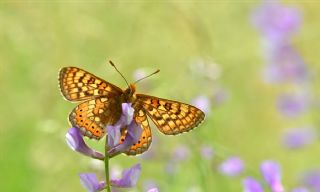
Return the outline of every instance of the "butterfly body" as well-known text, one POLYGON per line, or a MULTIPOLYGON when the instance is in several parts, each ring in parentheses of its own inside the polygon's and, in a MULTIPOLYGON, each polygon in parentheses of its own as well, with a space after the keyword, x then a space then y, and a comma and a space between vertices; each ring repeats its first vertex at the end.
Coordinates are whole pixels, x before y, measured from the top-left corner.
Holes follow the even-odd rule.
MULTIPOLYGON (((130 84, 128 88, 124 90, 84 70, 74 67, 65 67, 60 70, 59 75, 59 83, 61 92, 65 99, 75 102, 81 103, 73 109, 69 116, 69 120, 73 127, 77 127, 81 132, 85 136, 99 140, 106 134, 106 126, 115 124, 119 119, 122 113, 121 103, 131 103, 134 110, 134 115, 133 120, 139 125, 142 130, 142 134, 140 140, 124 153, 131 155, 140 154, 147 150, 151 144, 152 138, 148 116, 161 132, 167 135, 174 135, 189 131, 198 126, 203 120, 205 116, 201 110, 191 105, 179 102, 142 94, 137 94, 135 84, 130 84)), ((122 142, 127 132, 125 127, 122 128, 122 135, 119 143, 122 142)))

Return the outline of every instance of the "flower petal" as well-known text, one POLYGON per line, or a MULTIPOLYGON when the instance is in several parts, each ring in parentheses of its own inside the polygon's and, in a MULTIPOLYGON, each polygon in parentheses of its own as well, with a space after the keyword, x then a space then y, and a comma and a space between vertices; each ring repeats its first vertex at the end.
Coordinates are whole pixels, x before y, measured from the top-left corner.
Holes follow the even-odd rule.
POLYGON ((244 191, 245 192, 263 192, 263 189, 260 183, 251 177, 248 177, 244 179, 242 183, 243 183, 244 191))
POLYGON ((283 146, 289 149, 296 149, 301 148, 314 142, 317 138, 317 131, 312 128, 295 128, 293 129, 289 129, 285 132, 284 133, 282 137, 283 146))
POLYGON ((305 172, 302 178, 302 181, 304 185, 310 188, 314 191, 320 191, 320 170, 318 169, 312 169, 314 170, 310 170, 306 172, 305 172))
POLYGON ((125 125, 129 125, 131 122, 133 118, 134 110, 131 106, 131 103, 122 103, 122 114, 123 122, 125 125))
POLYGON ((228 176, 237 176, 242 173, 242 172, 244 168, 244 164, 242 160, 238 157, 230 157, 230 158, 223 162, 219 167, 219 169, 220 173, 221 173, 228 176))
POLYGON ((156 188, 152 188, 147 191, 148 192, 158 192, 160 191, 156 188))
POLYGON ((111 148, 112 148, 118 144, 121 136, 121 128, 128 125, 132 122, 134 110, 131 106, 131 103, 122 103, 122 114, 120 118, 116 124, 107 126, 108 136, 108 147, 111 148))
POLYGON ((136 164, 129 169, 124 170, 122 174, 122 178, 118 179, 111 179, 110 182, 112 186, 122 188, 129 188, 135 186, 137 182, 141 172, 141 166, 140 164, 136 164))
POLYGON ((66 135, 66 141, 69 147, 73 150, 88 156, 98 159, 104 159, 104 155, 99 152, 94 150, 86 145, 86 144, 83 139, 83 137, 80 132, 78 128, 74 127, 73 127, 69 129, 66 135))
POLYGON ((273 192, 283 192, 284 190, 281 181, 281 171, 279 166, 278 163, 268 160, 262 163, 260 167, 261 172, 264 177, 265 180, 273 192))
POLYGON ((211 103, 208 97, 204 95, 201 95, 197 97, 192 101, 192 104, 202 110, 204 113, 209 114, 210 109, 211 105, 211 103))
POLYGON ((79 173, 80 179, 80 181, 84 188, 87 189, 88 192, 95 192, 103 190, 105 186, 105 182, 99 182, 96 175, 93 173, 81 173, 80 175, 79 173))
POLYGON ((134 121, 132 121, 128 126, 127 133, 123 142, 111 148, 108 152, 111 157, 115 155, 125 151, 129 149, 133 144, 138 142, 142 133, 142 130, 140 126, 134 121))

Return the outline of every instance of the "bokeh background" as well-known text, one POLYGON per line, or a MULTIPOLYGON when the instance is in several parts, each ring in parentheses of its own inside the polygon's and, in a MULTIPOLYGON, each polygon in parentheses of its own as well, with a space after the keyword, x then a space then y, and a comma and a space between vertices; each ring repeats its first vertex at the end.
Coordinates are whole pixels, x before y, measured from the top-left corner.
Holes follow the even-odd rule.
MULTIPOLYGON (((126 85, 121 76, 106 62, 111 59, 130 82, 157 69, 162 72, 138 84, 138 92, 195 104, 205 110, 207 116, 205 122, 198 128, 191 132, 177 136, 164 136, 153 126, 154 141, 150 150, 144 155, 136 157, 120 156, 111 160, 112 174, 117 176, 121 170, 141 162, 142 171, 136 187, 127 191, 146 191, 154 185, 161 191, 187 191, 191 192, 220 191, 243 191, 242 181, 249 175, 264 185, 265 191, 271 191, 258 170, 262 161, 271 160, 277 162, 281 168, 283 185, 286 191, 302 186, 311 191, 317 191, 316 185, 304 178, 311 172, 315 176, 320 165, 320 145, 317 137, 319 125, 319 73, 320 69, 319 54, 320 4, 316 1, 289 1, 281 2, 271 1, 131 1, 104 1, 88 2, 60 1, 56 2, 46 1, 9 1, 0 3, 0 93, 1 97, 0 136, 0 191, 85 191, 79 181, 78 172, 96 172, 102 179, 103 165, 69 149, 65 141, 65 135, 69 127, 67 116, 76 104, 65 101, 59 92, 57 76, 60 67, 73 66, 82 68, 124 89, 126 85), (223 164, 230 158, 237 159, 235 164, 223 164)), ((103 142, 88 141, 89 145, 101 150, 103 142)))

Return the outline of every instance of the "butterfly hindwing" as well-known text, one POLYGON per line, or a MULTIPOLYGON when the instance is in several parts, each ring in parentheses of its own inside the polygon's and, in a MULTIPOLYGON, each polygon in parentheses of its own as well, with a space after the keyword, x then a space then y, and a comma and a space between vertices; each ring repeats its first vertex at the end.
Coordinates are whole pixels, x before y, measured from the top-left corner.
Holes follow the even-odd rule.
POLYGON ((175 101, 159 98, 142 94, 137 94, 137 98, 138 102, 142 105, 144 109, 161 132, 167 135, 174 135, 185 132, 189 131, 196 127, 204 120, 205 114, 199 109, 191 105, 175 101))
POLYGON ((114 124, 120 117, 121 113, 121 109, 118 108, 121 107, 117 104, 118 102, 113 98, 100 97, 98 98, 86 101, 80 104, 70 113, 69 118, 70 123, 75 127, 79 128, 83 135, 87 136, 90 138, 94 138, 98 140, 105 135, 105 127, 110 124, 114 124))
POLYGON ((94 97, 101 96, 113 97, 121 95, 122 91, 120 88, 99 78, 94 75, 79 68, 75 67, 65 67, 60 70, 59 75, 59 83, 61 92, 66 99, 70 101, 82 101, 90 99, 94 97))
MULTIPOLYGON (((134 116, 134 121, 143 129, 139 140, 138 142, 134 144, 127 150, 124 153, 128 155, 136 155, 141 154, 146 151, 147 151, 151 144, 152 140, 151 130, 149 124, 147 116, 143 110, 144 109, 140 109, 140 110, 135 111, 134 116)), ((122 135, 120 139, 120 143, 123 142, 127 133, 127 130, 123 130, 122 133, 122 135)))

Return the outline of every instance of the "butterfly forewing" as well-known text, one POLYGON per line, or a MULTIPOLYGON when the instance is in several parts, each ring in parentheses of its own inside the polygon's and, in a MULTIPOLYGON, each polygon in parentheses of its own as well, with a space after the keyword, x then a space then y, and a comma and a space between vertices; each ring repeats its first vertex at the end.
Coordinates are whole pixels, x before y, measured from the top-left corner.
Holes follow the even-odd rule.
POLYGON ((79 68, 73 67, 65 67, 60 70, 59 75, 59 83, 61 92, 66 99, 70 101, 82 101, 90 99, 99 96, 113 97, 120 96, 122 92, 122 89, 97 77, 94 75, 79 68))
POLYGON ((175 101, 159 98, 142 94, 137 94, 137 102, 140 102, 146 112, 161 132, 167 135, 174 135, 185 132, 189 131, 196 127, 204 120, 205 114, 199 109, 191 105, 175 101))

